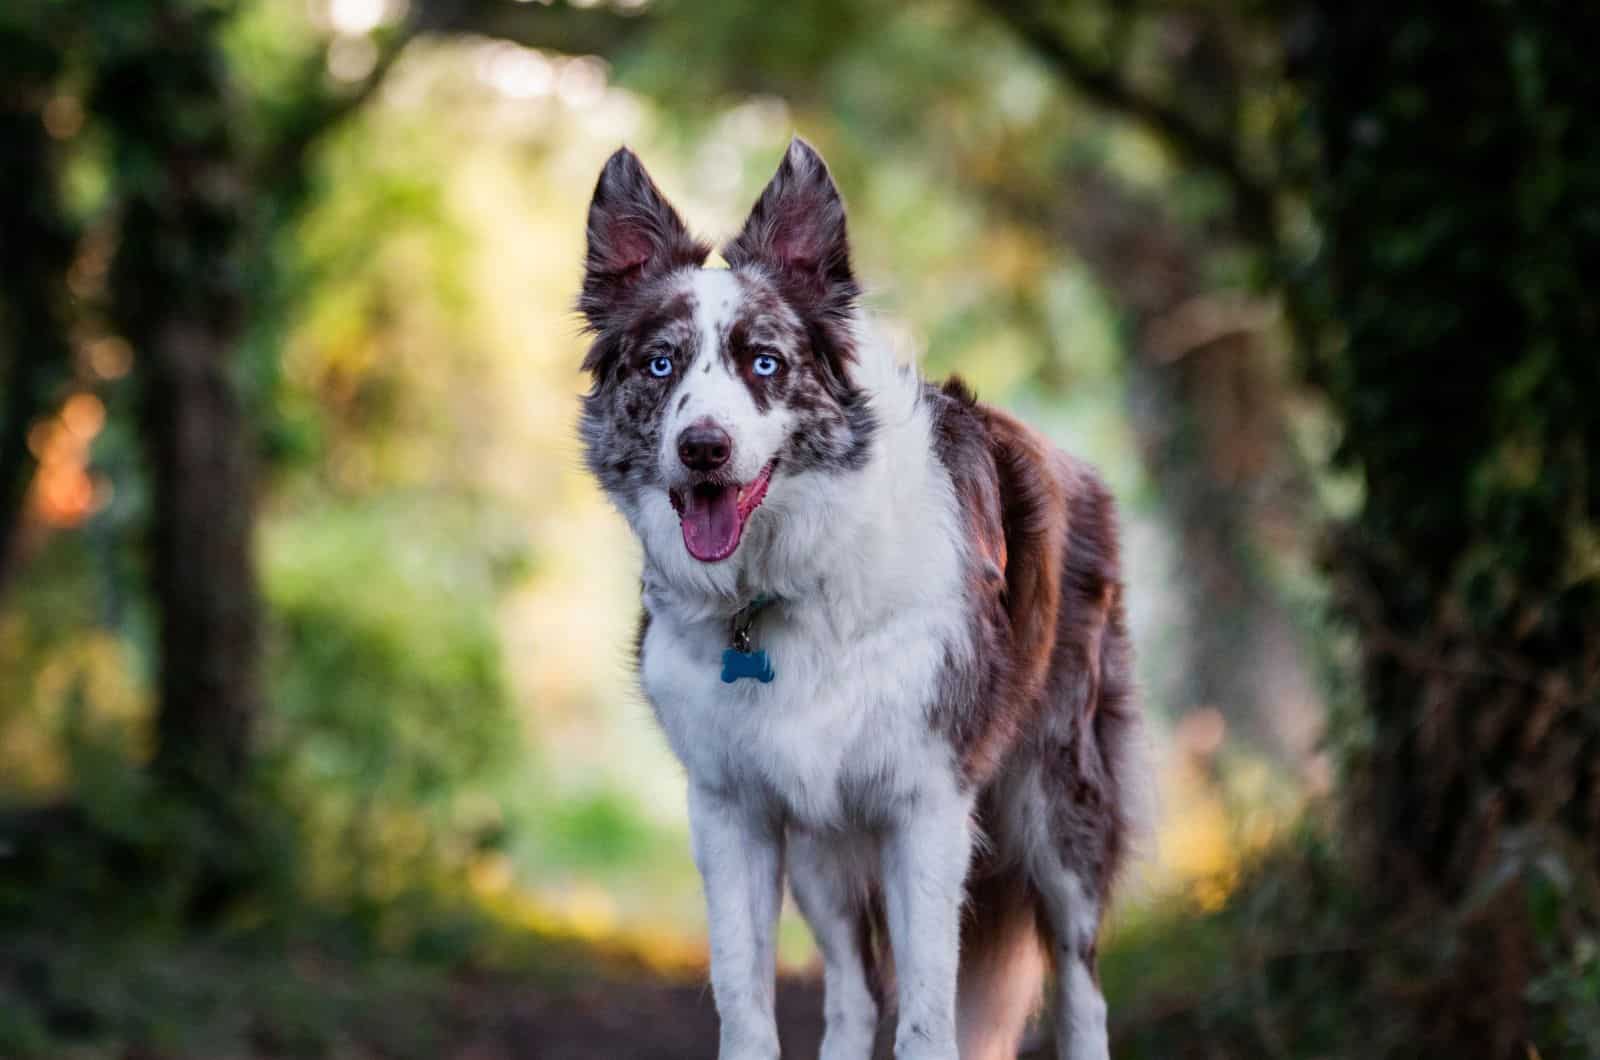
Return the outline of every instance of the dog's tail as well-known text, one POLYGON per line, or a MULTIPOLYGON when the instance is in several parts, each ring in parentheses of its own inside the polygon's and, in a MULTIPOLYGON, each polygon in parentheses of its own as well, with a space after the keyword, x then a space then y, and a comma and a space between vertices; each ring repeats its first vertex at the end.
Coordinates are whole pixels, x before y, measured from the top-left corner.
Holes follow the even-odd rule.
POLYGON ((967 913, 963 926, 957 1005, 958 1035, 961 1060, 1014 1060, 1032 1014, 1038 1006, 1046 970, 1046 958, 1041 942, 1035 901, 1020 874, 1005 873, 973 881, 969 893, 967 913))

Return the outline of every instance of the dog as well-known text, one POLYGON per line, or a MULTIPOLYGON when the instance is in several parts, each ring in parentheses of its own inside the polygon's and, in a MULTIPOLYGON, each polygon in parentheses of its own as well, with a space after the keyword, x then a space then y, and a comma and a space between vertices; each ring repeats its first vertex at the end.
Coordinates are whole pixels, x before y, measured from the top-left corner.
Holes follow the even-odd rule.
POLYGON ((776 925, 785 877, 822 954, 826 1060, 860 1060, 892 1050, 898 1060, 1014 1058, 1053 964, 1055 1049, 1063 1060, 1107 1058, 1106 1007, 1097 982, 1096 948, 1104 913, 1137 823, 1134 795, 1142 779, 1112 497, 1094 472, 1006 413, 979 402, 957 378, 937 387, 897 360, 859 305, 841 197, 821 156, 797 136, 736 237, 720 250, 728 268, 705 268, 711 246, 693 237, 632 152, 622 147, 603 166, 587 216, 587 258, 578 309, 593 340, 581 367, 592 379, 578 421, 587 467, 635 532, 644 553, 636 666, 644 693, 687 776, 692 843, 706 898, 721 1060, 773 1060, 781 1054, 774 1017, 776 925))

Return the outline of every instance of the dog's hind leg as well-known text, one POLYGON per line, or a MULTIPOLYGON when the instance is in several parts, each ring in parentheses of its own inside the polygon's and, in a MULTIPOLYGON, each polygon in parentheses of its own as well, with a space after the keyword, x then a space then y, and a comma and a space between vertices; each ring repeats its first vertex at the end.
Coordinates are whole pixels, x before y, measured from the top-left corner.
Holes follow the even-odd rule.
POLYGON ((791 890, 823 956, 825 1030, 819 1060, 865 1060, 872 1054, 879 1009, 873 986, 872 945, 866 884, 850 871, 849 852, 840 852, 827 841, 791 829, 788 844, 791 890))
POLYGON ((1049 926, 1056 973, 1055 1022, 1056 1054, 1059 1060, 1109 1060, 1105 1002, 1094 970, 1101 911, 1097 899, 1075 870, 1047 854, 1039 859, 1055 863, 1035 867, 1034 877, 1049 926))

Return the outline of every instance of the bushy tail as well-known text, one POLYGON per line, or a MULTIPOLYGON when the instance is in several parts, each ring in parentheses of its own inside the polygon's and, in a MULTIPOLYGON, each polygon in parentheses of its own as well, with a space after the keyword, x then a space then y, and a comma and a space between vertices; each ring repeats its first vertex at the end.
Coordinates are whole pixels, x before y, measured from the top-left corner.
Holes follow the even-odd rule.
POLYGON ((1007 874, 973 882, 963 929, 957 1007, 960 1060, 1015 1060, 1027 1023, 1038 1005, 1046 970, 1046 958, 1041 942, 1035 902, 1021 877, 1007 874))

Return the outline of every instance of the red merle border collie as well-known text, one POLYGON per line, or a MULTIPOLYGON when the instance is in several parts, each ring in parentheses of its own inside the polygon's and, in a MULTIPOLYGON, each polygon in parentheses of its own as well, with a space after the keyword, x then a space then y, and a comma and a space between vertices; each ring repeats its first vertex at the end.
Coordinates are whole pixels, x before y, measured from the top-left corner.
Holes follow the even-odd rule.
POLYGON ((593 335, 581 427, 588 467, 637 534, 644 552, 638 668, 643 688, 688 776, 693 845, 708 905, 713 983, 723 1060, 772 1060, 780 1055, 774 1018, 775 928, 785 876, 825 959, 825 1059, 860 1060, 891 1048, 899 1060, 1012 1057, 1053 964, 1055 1037, 1060 1058, 1106 1058, 1106 1014, 1095 971, 1097 933, 1134 824, 1131 795, 1142 787, 1112 499, 1095 473, 1007 414, 979 403, 957 379, 937 388, 897 362, 858 308, 842 201, 820 156, 797 138, 716 270, 632 153, 622 148, 605 165, 591 203, 581 310, 593 335))

